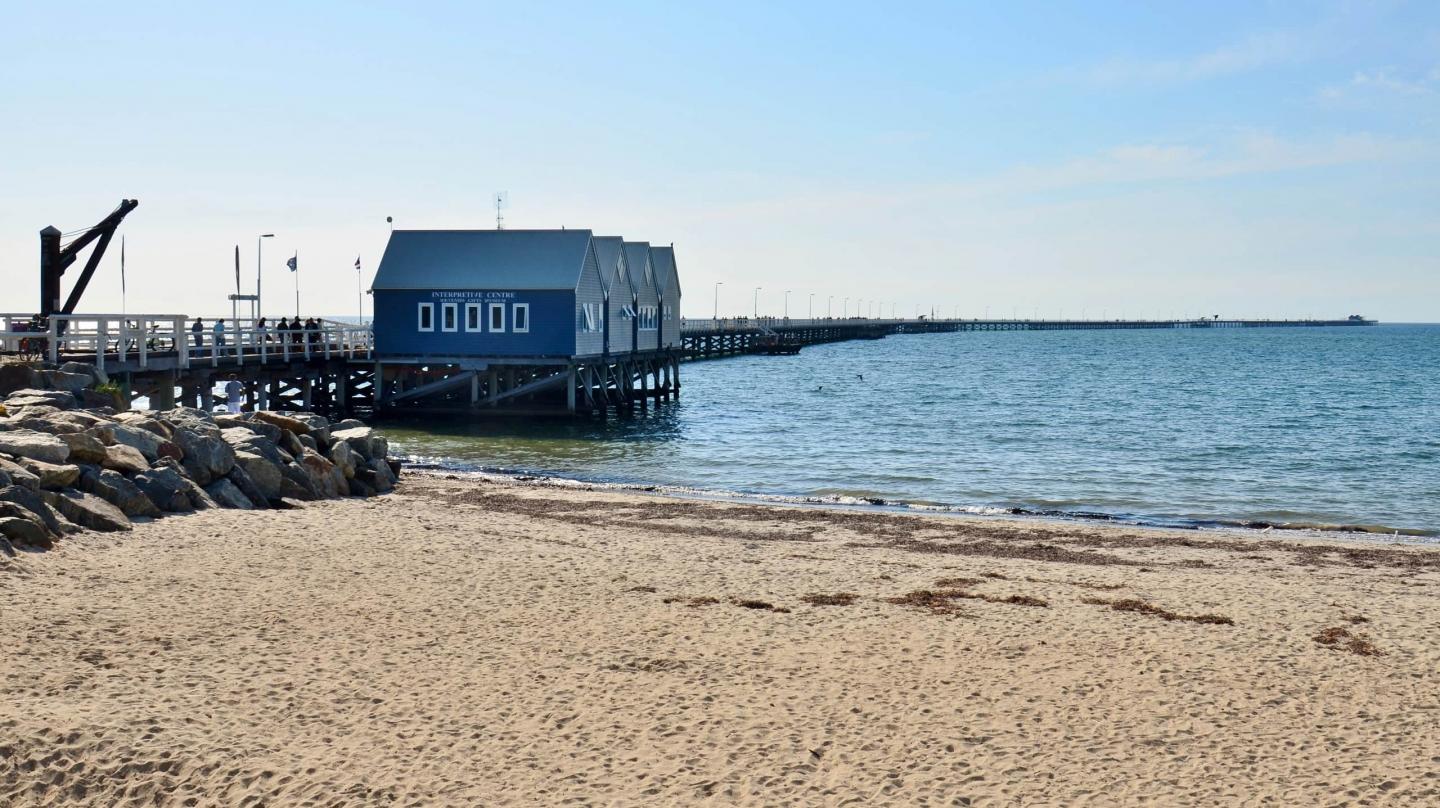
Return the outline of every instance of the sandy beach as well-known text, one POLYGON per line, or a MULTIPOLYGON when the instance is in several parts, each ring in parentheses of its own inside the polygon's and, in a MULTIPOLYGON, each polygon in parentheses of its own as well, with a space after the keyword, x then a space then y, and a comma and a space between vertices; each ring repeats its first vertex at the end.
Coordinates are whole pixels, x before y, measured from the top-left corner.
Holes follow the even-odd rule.
POLYGON ((410 475, 396 495, 271 512, 208 511, 140 525, 130 535, 77 534, 51 551, 0 559, 0 805, 1440 805, 1440 548, 719 503, 410 475))

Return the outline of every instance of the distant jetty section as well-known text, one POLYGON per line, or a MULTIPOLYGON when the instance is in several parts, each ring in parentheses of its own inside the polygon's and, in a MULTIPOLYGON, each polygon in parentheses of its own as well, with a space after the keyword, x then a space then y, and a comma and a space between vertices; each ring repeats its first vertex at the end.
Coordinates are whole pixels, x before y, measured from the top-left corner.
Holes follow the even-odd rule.
POLYGON ((892 334, 974 331, 1145 330, 1324 327, 1360 327, 1377 325, 1378 321, 1357 315, 1338 320, 1304 319, 1228 319, 1214 318, 1153 320, 977 319, 898 319, 842 318, 804 319, 778 318, 727 318, 683 321, 681 328, 681 349, 685 359, 704 359, 746 354, 795 354, 805 345, 862 339, 879 339, 892 334))

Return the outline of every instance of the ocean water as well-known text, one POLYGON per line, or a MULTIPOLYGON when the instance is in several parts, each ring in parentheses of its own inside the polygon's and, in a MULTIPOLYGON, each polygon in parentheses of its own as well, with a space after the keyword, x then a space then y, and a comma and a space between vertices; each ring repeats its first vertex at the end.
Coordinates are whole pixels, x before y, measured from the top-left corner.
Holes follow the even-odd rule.
POLYGON ((1248 329, 1149 331, 994 332, 912 335, 808 347, 795 357, 741 357, 683 364, 681 400, 640 414, 581 422, 516 420, 386 425, 396 446, 415 460, 462 469, 533 473, 588 481, 668 486, 721 494, 948 509, 970 512, 1015 512, 1179 526, 1329 527, 1440 537, 1440 325, 1385 325, 1370 328, 1248 329))

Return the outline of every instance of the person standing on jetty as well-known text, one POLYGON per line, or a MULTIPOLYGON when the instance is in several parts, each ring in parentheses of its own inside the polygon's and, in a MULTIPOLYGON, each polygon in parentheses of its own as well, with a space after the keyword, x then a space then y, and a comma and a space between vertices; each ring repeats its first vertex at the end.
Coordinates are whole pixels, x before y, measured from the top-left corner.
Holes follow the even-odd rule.
POLYGON ((235 374, 231 374, 224 388, 226 395, 228 412, 233 415, 238 415, 241 411, 241 399, 244 387, 235 374))
POLYGON ((267 332, 267 321, 265 317, 260 317, 255 326, 256 334, 256 345, 270 341, 270 338, 267 332))
POLYGON ((191 329, 193 335, 194 345, 198 352, 203 346, 203 333, 204 329, 203 322, 203 318, 197 317, 191 329))
POLYGON ((213 329, 214 335, 213 346, 218 356, 222 348, 226 345, 225 328, 223 319, 217 319, 214 324, 213 329))

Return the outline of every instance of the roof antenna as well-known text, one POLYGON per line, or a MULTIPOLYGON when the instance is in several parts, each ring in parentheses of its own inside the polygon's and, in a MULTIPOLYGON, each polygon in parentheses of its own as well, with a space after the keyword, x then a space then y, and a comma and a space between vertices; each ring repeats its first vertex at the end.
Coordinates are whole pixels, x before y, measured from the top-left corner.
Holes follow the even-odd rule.
POLYGON ((508 191, 498 191, 493 196, 493 200, 496 212, 496 230, 503 230, 503 210, 508 208, 508 191))

